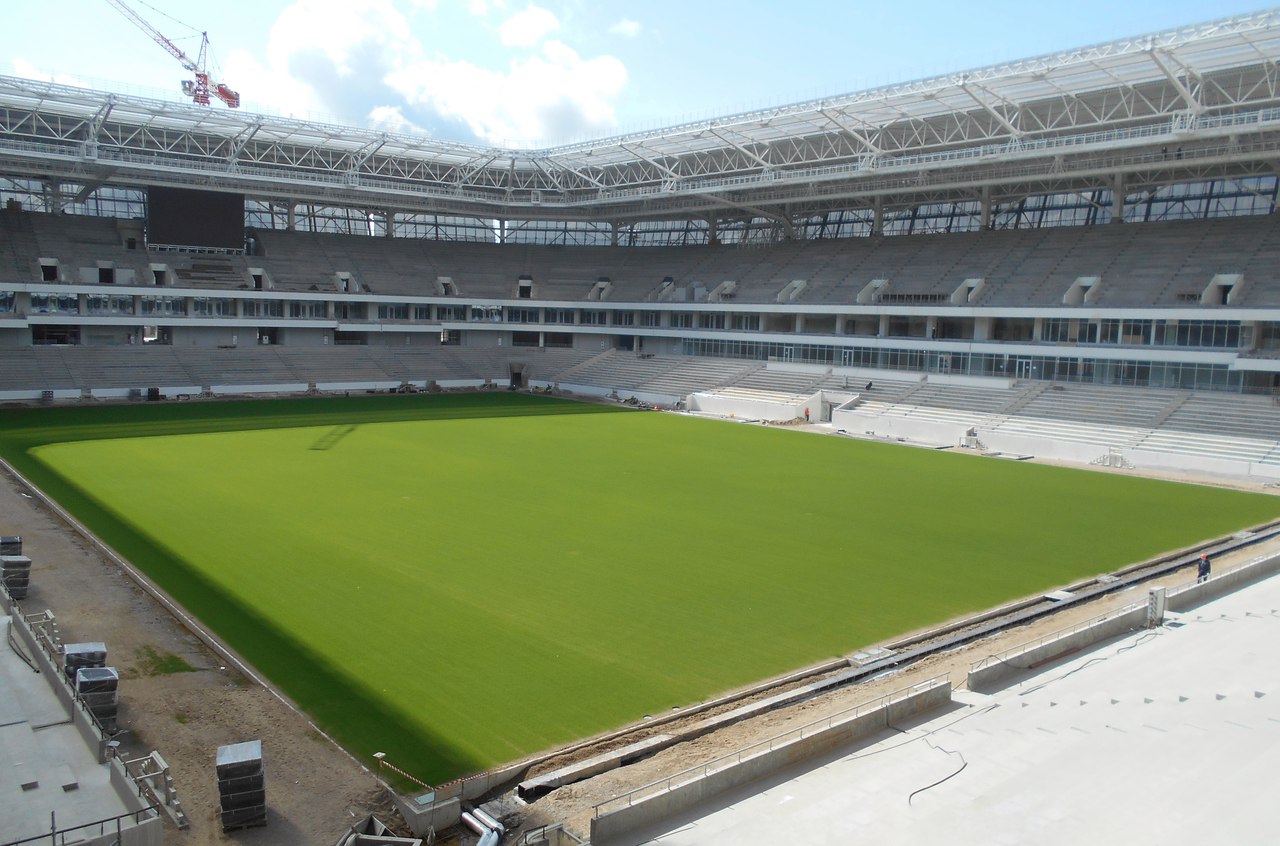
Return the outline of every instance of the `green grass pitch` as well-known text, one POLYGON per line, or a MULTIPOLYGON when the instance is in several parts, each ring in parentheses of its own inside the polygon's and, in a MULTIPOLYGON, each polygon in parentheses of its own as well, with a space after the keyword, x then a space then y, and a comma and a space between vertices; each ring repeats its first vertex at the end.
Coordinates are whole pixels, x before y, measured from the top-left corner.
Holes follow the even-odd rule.
POLYGON ((365 761, 375 751, 429 780, 439 781, 611 728, 903 633, 1276 517, 1280 501, 1268 496, 974 457, 504 393, 22 410, 0 413, 0 452, 138 566, 276 683, 324 728, 365 761))

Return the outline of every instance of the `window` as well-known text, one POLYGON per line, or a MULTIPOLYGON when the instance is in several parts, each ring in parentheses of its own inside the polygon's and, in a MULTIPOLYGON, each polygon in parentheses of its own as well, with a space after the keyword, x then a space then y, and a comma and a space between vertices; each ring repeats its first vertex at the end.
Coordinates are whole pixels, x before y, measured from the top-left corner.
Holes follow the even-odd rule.
POLYGON ((289 301, 288 306, 288 317, 293 318, 306 318, 323 319, 327 317, 327 305, 324 301, 314 300, 306 301, 289 301))
POLYGON ((694 315, 690 312, 673 312, 671 316, 671 327, 676 328, 692 328, 694 315))
POLYGON ((466 319, 466 313, 469 306, 461 305, 441 305, 436 307, 436 316, 439 321, 461 321, 466 319))
POLYGON ((184 299, 180 297, 141 297, 141 315, 156 315, 179 316, 186 314, 186 304, 184 299))
POLYGON ((248 317, 284 317, 283 301, 278 300, 255 300, 245 299, 243 303, 243 316, 248 317))
POLYGON ((640 325, 644 327, 660 327, 661 323, 661 313, 656 311, 644 311, 640 313, 640 325))
POLYGON ((533 308, 508 308, 506 318, 507 322, 514 323, 535 324, 540 322, 540 310, 533 308))
POLYGON ((635 317, 634 312, 628 311, 616 311, 612 313, 612 325, 617 326, 633 326, 635 322, 635 317))
POLYGON ((79 313, 79 306, 78 297, 74 295, 42 293, 31 293, 31 313, 63 313, 74 314, 79 313))
POLYGON ((191 312, 193 316, 224 317, 232 317, 236 316, 235 304, 233 300, 226 298, 195 297, 192 301, 191 312))
POLYGON ((1230 321, 1180 321, 1174 330, 1173 326, 1164 335, 1165 343, 1186 347, 1238 348, 1240 344, 1240 324, 1230 321))
POLYGON ((13 312, 15 304, 15 292, 11 291, 0 291, 0 313, 13 312))
POLYGON ((583 325, 598 325, 602 326, 607 324, 607 312, 603 311, 589 310, 580 310, 580 323, 583 325))
POLYGON ((418 321, 427 321, 431 320, 431 306, 424 304, 413 306, 413 320, 418 321))
POLYGON ((408 304, 379 304, 377 308, 377 316, 379 320, 408 320, 409 308, 408 304))

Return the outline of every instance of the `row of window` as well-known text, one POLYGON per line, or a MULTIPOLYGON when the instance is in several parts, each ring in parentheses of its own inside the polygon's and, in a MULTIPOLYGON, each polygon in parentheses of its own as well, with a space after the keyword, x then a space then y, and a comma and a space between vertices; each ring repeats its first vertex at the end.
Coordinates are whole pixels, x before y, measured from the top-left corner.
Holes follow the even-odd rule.
POLYGON ((698 356, 780 361, 915 372, 1014 378, 1018 379, 1203 390, 1266 392, 1271 389, 1264 379, 1266 375, 1233 371, 1226 365, 1178 362, 1169 363, 1122 360, 1076 358, 1067 356, 1019 356, 996 353, 950 353, 935 351, 767 343, 699 338, 682 340, 678 352, 698 356))
MULTIPOLYGON (((1044 318, 1039 340, 1050 343, 1095 344, 1231 349, 1250 348, 1254 340, 1253 328, 1233 321, 1189 320, 1170 322, 1140 319, 1106 319, 1098 321, 1069 318, 1044 318)), ((655 328, 661 326, 661 312, 591 309, 523 308, 519 307, 410 304, 335 303, 333 317, 342 320, 367 320, 372 310, 378 320, 403 321, 453 321, 655 328)), ((319 300, 295 301, 197 297, 189 299, 175 296, 140 296, 136 313, 146 316, 246 317, 308 319, 329 319, 328 303, 319 300)), ((790 332, 795 319, 788 315, 768 316, 767 326, 760 314, 680 311, 670 313, 668 327, 678 329, 790 332)), ((930 329, 929 317, 892 315, 886 319, 886 338, 973 339, 975 320, 968 318, 937 318, 930 329)), ((135 315, 135 300, 130 296, 91 294, 84 299, 84 313, 91 315, 135 315)), ((76 294, 32 293, 31 313, 48 314, 81 314, 81 302, 76 294)), ((1033 318, 996 318, 991 322, 991 341, 1035 341, 1033 318)), ((843 334, 868 337, 880 335, 880 317, 852 316, 845 319, 843 334)), ((834 315, 807 315, 806 330, 816 334, 828 334, 836 328, 834 315)), ((15 311, 15 292, 0 291, 0 313, 15 311)), ((1280 323, 1259 325, 1260 338, 1280 337, 1280 323)))

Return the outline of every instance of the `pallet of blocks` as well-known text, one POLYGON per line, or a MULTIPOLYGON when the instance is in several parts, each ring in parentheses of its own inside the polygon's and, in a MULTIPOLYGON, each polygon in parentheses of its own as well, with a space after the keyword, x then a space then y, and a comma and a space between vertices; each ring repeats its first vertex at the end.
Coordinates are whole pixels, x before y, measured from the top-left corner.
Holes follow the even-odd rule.
POLYGON ((218 747, 216 758, 216 768, 219 797, 219 812, 224 832, 254 826, 262 826, 267 824, 265 797, 265 772, 262 758, 261 741, 255 740, 218 747))
POLYGON ((119 672, 110 666, 101 668, 81 668, 76 671, 75 688, 78 696, 105 731, 115 733, 117 725, 119 672))
POLYGON ((17 554, 13 555, 3 554, 0 558, 0 579, 11 598, 15 600, 25 599, 28 594, 30 578, 31 558, 17 554))
POLYGON ((77 671, 86 668, 101 668, 106 666, 106 647, 104 643, 98 642, 86 642, 65 645, 63 650, 64 664, 64 671, 68 681, 74 686, 77 671))
POLYGON ((22 555, 22 538, 19 536, 0 535, 0 555, 22 555))

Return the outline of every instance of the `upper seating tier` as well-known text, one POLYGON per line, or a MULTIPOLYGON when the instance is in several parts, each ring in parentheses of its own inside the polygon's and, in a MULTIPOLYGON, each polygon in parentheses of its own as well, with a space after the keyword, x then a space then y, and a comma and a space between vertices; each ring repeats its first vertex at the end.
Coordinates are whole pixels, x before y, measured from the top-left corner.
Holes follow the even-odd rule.
POLYGON ((396 296, 439 296, 439 279, 450 279, 459 298, 559 301, 586 304, 601 300, 612 304, 707 301, 770 305, 795 281, 804 280, 788 303, 839 306, 863 303, 921 305, 945 310, 968 279, 985 280, 974 300, 957 304, 997 307, 1060 307, 1076 279, 1097 278, 1087 305, 1105 308, 1197 306, 1215 276, 1241 275, 1243 283, 1230 299, 1231 306, 1274 307, 1280 303, 1280 226, 1274 216, 1008 231, 796 241, 771 246, 577 247, 433 241, 274 231, 253 232, 255 256, 208 256, 129 249, 118 222, 106 219, 0 211, 0 275, 22 283, 41 280, 40 258, 58 259, 62 281, 80 282, 80 270, 106 261, 133 273, 142 284, 152 283, 150 264, 166 264, 182 286, 217 289, 254 287, 253 272, 265 270, 265 284, 279 291, 341 292, 347 275, 351 292, 396 296))

